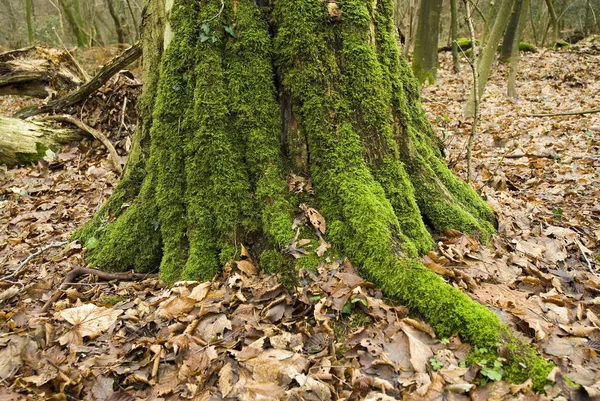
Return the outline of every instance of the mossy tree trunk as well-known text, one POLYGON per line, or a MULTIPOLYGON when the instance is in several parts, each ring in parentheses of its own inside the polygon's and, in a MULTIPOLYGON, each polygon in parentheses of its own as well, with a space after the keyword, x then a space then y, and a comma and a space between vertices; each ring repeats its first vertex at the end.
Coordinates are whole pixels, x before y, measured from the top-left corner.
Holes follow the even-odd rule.
POLYGON ((281 252, 296 235, 291 226, 299 203, 304 202, 321 211, 327 222, 326 239, 335 246, 330 252, 348 257, 388 295, 420 311, 442 337, 457 333, 475 345, 493 348, 501 341, 508 341, 516 351, 510 365, 515 381, 532 375, 540 388, 548 367, 530 348, 519 346, 496 315, 449 285, 414 259, 434 246, 430 232, 453 228, 488 239, 494 230, 495 215, 470 187, 456 178, 444 164, 439 146, 420 104, 417 84, 407 63, 399 57, 392 24, 393 0, 347 0, 337 3, 314 0, 274 0, 270 7, 258 7, 253 0, 174 0, 151 0, 147 6, 144 31, 145 92, 141 106, 142 123, 125 173, 110 199, 93 219, 74 235, 83 241, 96 238, 87 258, 92 264, 107 270, 159 271, 164 281, 211 279, 225 262, 236 256, 243 242, 266 271, 286 271, 299 262, 281 252), (285 177, 292 172, 312 179, 315 195, 288 193, 285 177))

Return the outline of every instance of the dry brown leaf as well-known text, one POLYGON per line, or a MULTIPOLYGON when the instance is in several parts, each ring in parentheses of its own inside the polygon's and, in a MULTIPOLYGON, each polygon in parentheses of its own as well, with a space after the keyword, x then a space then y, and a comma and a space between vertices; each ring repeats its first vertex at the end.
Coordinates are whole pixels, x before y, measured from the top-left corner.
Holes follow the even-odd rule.
POLYGON ((257 274, 257 270, 256 266, 249 260, 247 259, 245 260, 241 260, 236 262, 236 264, 239 270, 245 274, 246 276, 251 277, 255 276, 257 274))
POLYGON ((196 303, 195 299, 185 296, 173 296, 168 299, 160 304, 158 310, 158 315, 166 319, 173 319, 177 317, 190 312, 194 307, 196 303))
POLYGON ((322 234, 326 234, 326 223, 324 218, 316 209, 308 207, 306 204, 301 204, 300 207, 305 213, 311 224, 314 228, 316 230, 322 234))
POLYGON ((404 333, 406 334, 409 341, 410 359, 412 365, 415 371, 419 373, 423 373, 426 372, 429 360, 434 354, 431 347, 435 341, 426 333, 416 329, 413 327, 401 322, 400 325, 404 333))
POLYGON ((116 309, 101 307, 91 304, 85 304, 78 307, 71 308, 60 311, 55 315, 60 319, 65 320, 73 325, 69 331, 58 340, 63 345, 70 343, 78 344, 82 344, 83 338, 87 337, 91 339, 98 336, 111 327, 122 313, 122 311, 116 309))

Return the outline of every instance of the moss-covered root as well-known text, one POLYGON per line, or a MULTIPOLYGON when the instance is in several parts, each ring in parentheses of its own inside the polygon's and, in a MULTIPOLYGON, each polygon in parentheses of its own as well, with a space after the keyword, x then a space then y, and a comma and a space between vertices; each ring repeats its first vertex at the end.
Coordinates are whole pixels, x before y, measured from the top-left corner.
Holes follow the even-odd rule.
MULTIPOLYGON (((361 268, 362 274, 376 283, 390 296, 409 305, 424 315, 442 337, 457 333, 475 346, 493 348, 502 340, 501 333, 508 332, 496 315, 445 282, 418 262, 401 256, 410 254, 396 214, 384 188, 376 179, 376 170, 365 155, 365 125, 359 123, 354 108, 357 103, 347 86, 351 83, 346 74, 361 70, 351 62, 367 62, 368 51, 361 56, 339 52, 341 44, 346 51, 366 51, 355 44, 369 39, 351 32, 366 28, 359 23, 374 3, 369 0, 347 0, 341 4, 343 18, 351 18, 352 29, 344 30, 345 21, 331 23, 324 5, 318 0, 293 1, 275 1, 275 18, 279 23, 275 43, 278 64, 283 80, 284 90, 289 93, 302 130, 306 133, 310 150, 311 172, 320 208, 328 222, 329 239, 361 268)), ((432 217, 450 219, 442 214, 459 214, 456 220, 445 220, 447 226, 459 227, 471 231, 477 229, 488 233, 492 230, 478 212, 478 207, 454 206, 458 198, 468 204, 469 197, 476 196, 472 191, 460 198, 460 191, 435 168, 438 160, 415 135, 409 135, 409 130, 416 130, 410 119, 404 121, 407 129, 400 145, 408 145, 417 161, 418 176, 415 194, 419 200, 419 190, 424 190, 423 202, 434 202, 432 217), (429 197, 440 198, 433 201, 429 197)), ((511 360, 511 369, 517 371, 520 355, 527 355, 525 366, 544 366, 533 377, 538 388, 544 384, 546 365, 534 351, 524 345, 511 360)), ((378 4, 386 3, 391 17, 391 0, 378 0, 378 4)), ((532 371, 520 368, 519 373, 528 376, 532 371)), ((386 126, 376 121, 383 133, 386 126)), ((403 196, 413 196, 408 192, 403 196)))
POLYGON ((498 348, 505 346, 508 351, 508 360, 505 369, 505 377, 510 381, 519 383, 531 378, 537 391, 542 391, 547 382, 547 377, 553 366, 551 362, 546 361, 530 346, 513 335, 509 328, 502 324, 495 314, 483 306, 475 302, 462 292, 448 285, 438 276, 414 260, 401 260, 389 261, 387 267, 382 265, 383 261, 373 259, 369 262, 379 264, 378 269, 364 268, 369 271, 369 276, 377 282, 382 283, 382 289, 389 295, 402 300, 408 305, 419 311, 432 326, 440 337, 446 337, 458 332, 464 340, 479 348, 486 348, 497 355, 498 348))

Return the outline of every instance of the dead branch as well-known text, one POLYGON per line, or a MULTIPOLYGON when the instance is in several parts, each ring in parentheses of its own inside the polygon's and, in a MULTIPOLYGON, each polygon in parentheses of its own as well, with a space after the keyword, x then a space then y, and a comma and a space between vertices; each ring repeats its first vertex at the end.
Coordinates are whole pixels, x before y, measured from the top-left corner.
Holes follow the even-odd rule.
POLYGON ((530 114, 530 117, 544 117, 561 116, 576 115, 580 115, 596 113, 600 113, 600 108, 596 108, 598 109, 592 109, 577 111, 564 112, 548 113, 534 114, 530 114))
POLYGON ((157 274, 141 274, 132 272, 122 273, 110 273, 91 268, 76 268, 67 274, 59 287, 42 308, 43 313, 47 312, 50 308, 64 293, 68 287, 74 283, 79 277, 86 275, 91 275, 96 276, 98 280, 107 281, 115 280, 126 281, 141 281, 148 278, 157 277, 157 274))
POLYGON ((140 43, 137 42, 118 56, 109 61, 92 79, 78 89, 67 94, 42 106, 31 108, 26 108, 19 111, 14 116, 20 118, 25 118, 44 113, 55 112, 77 103, 85 99, 108 81, 113 76, 122 69, 130 64, 141 56, 142 50, 140 43))
POLYGON ((122 174, 122 161, 109 139, 101 132, 87 125, 81 121, 69 115, 50 115, 38 120, 41 121, 55 121, 71 123, 100 141, 108 150, 114 169, 118 174, 122 174))

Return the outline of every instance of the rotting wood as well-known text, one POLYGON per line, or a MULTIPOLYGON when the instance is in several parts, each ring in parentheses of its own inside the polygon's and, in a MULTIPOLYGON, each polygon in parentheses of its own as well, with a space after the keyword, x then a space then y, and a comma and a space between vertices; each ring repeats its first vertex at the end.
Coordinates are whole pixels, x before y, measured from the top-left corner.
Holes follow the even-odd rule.
POLYGON ((62 145, 74 141, 82 139, 83 135, 81 131, 73 129, 56 128, 49 124, 40 122, 26 121, 18 119, 5 117, 0 117, 0 164, 5 164, 9 167, 26 164, 34 163, 45 156, 48 149, 55 150, 62 145))
POLYGON ((78 89, 67 94, 42 106, 23 109, 15 113, 14 117, 23 118, 34 116, 39 114, 58 111, 77 103, 85 99, 92 93, 101 87, 112 77, 121 70, 139 58, 142 53, 141 44, 137 42, 118 56, 109 61, 94 77, 78 89))
POLYGON ((54 93, 72 90, 85 82, 85 78, 71 59, 68 53, 58 49, 39 47, 29 47, 0 53, 0 96, 8 95, 29 96, 40 98, 45 98, 54 93))

